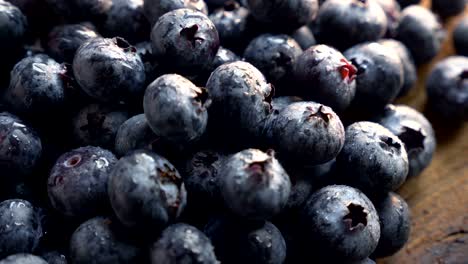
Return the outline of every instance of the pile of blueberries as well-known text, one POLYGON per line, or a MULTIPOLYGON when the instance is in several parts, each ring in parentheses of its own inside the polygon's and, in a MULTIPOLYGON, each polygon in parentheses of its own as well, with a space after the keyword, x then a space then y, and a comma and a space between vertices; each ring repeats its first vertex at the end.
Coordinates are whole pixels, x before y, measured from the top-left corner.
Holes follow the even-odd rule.
MULTIPOLYGON (((405 201, 394 192, 410 177, 418 176, 430 163, 437 144, 433 128, 423 114, 408 106, 392 104, 396 99, 414 91, 418 67, 431 61, 439 52, 443 40, 452 36, 443 30, 440 22, 463 11, 466 0, 432 0, 432 11, 413 0, 199 0, 0 0, 0 184, 0 264, 64 264, 116 264, 123 263, 182 264, 373 263, 378 258, 394 254, 404 246, 410 235, 410 211, 405 201)), ((465 122, 468 118, 468 28, 468 18, 463 18, 452 34, 456 54, 435 65, 428 78, 426 91, 429 109, 449 124, 465 122)))

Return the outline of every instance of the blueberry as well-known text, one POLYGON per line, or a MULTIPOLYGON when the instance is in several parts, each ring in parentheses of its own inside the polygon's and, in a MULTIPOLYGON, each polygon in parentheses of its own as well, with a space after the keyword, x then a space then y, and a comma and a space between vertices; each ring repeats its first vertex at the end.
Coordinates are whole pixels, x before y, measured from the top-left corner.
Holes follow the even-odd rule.
POLYGON ((5 2, 9 2, 19 8, 26 17, 28 22, 28 32, 32 34, 29 35, 39 36, 45 33, 57 22, 55 17, 49 5, 41 0, 9 0, 5 2), (43 19, 46 17, 48 19, 43 19))
POLYGON ((294 76, 299 86, 299 93, 306 99, 311 99, 329 106, 339 112, 343 111, 351 104, 356 92, 356 83, 357 69, 338 51, 326 45, 317 45, 311 47, 299 56, 294 65, 294 76))
POLYGON ((363 108, 367 109, 380 110, 395 99, 399 93, 403 84, 403 65, 401 60, 394 50, 379 43, 373 42, 358 45, 351 48, 344 52, 344 56, 357 68, 356 87, 356 93, 353 104, 356 108, 363 108))
POLYGON ((312 31, 311 30, 308 26, 303 26, 298 29, 291 34, 291 36, 300 46, 303 50, 305 50, 314 45, 317 43, 312 31))
POLYGON ((71 3, 72 13, 80 20, 91 20, 91 21, 99 24, 104 20, 115 1, 111 0, 67 0, 71 3))
MULTIPOLYGON (((41 140, 35 131, 16 116, 6 112, 1 112, 0 117, 0 168, 3 174, 12 177, 18 177, 17 173, 24 174, 30 174, 39 162, 42 154, 42 145, 41 140)), ((2 179, 2 186, 4 183, 4 179, 2 179)))
POLYGON ((352 124, 346 128, 346 138, 344 146, 337 158, 336 164, 340 174, 339 176, 343 182, 359 189, 370 196, 377 196, 386 192, 395 190, 403 184, 406 179, 408 172, 408 157, 404 145, 401 140, 386 128, 376 123, 362 121, 352 124))
POLYGON ((70 24, 60 25, 55 27, 51 30, 43 44, 46 49, 48 54, 55 59, 60 62, 65 62, 72 63, 74 57, 76 52, 81 45, 87 41, 93 38, 99 37, 99 33, 98 33, 93 25, 89 23, 82 23, 78 24, 70 24))
POLYGON ((413 59, 409 51, 404 44, 396 40, 390 39, 382 39, 379 43, 390 48, 394 50, 401 60, 403 68, 403 84, 398 95, 400 97, 405 95, 414 87, 417 80, 417 70, 413 59))
POLYGON ((25 39, 27 31, 28 24, 26 18, 19 8, 10 3, 6 1, 0 1, 0 19, 2 22, 0 28, 0 49, 2 52, 2 56, 7 57, 16 51, 20 47, 24 44, 25 39))
POLYGON ((150 25, 143 12, 143 0, 113 0, 112 5, 108 12, 107 11, 105 20, 101 27, 101 30, 104 36, 109 37, 114 37, 119 36, 133 43, 146 40, 148 38, 150 30, 150 25))
POLYGON ((121 125, 117 132, 115 140, 115 151, 118 156, 123 156, 130 152, 130 151, 142 148, 151 148, 152 143, 158 140, 160 138, 154 134, 149 125, 144 114, 140 114, 130 118, 121 125))
POLYGON ((224 6, 221 8, 215 10, 208 16, 213 23, 218 31, 220 40, 222 44, 227 47, 232 48, 237 50, 244 46, 248 43, 249 31, 249 12, 247 8, 241 6, 238 2, 234 1, 225 1, 224 6))
POLYGON ((382 8, 387 18, 387 30, 385 35, 388 37, 393 37, 396 35, 396 31, 399 24, 401 14, 401 10, 400 6, 396 0, 377 0, 377 1, 382 8))
POLYGON ((44 253, 46 254, 42 254, 42 258, 48 262, 46 263, 53 264, 68 264, 66 256, 57 251, 51 251, 49 252, 44 253))
POLYGON ((289 196, 288 201, 282 213, 282 216, 289 217, 293 214, 298 212, 302 210, 306 202, 314 190, 315 182, 314 183, 310 180, 305 177, 300 177, 292 181, 291 191, 289 196))
POLYGON ((453 56, 444 59, 436 64, 430 73, 426 83, 426 89, 430 107, 439 115, 449 119, 450 120, 468 120, 468 58, 461 56, 453 56))
POLYGON ((218 67, 224 64, 225 64, 241 60, 239 56, 238 56, 233 52, 231 50, 220 47, 213 61, 208 70, 210 74, 218 67))
POLYGON ((408 177, 419 175, 431 162, 436 146, 436 140, 434 131, 431 124, 421 113, 410 107, 402 105, 388 105, 380 115, 375 119, 375 121, 388 129, 397 136, 403 142, 408 155, 409 167, 408 177))
POLYGON ((11 73, 11 78, 9 87, 4 92, 3 99, 14 112, 23 114, 39 116, 45 114, 50 114, 62 108, 66 101, 66 97, 65 93, 67 88, 69 75, 67 67, 58 63, 46 55, 41 54, 25 58, 16 64, 11 73))
POLYGON ((281 233, 276 226, 269 222, 265 221, 261 221, 257 223, 244 223, 233 218, 224 216, 211 219, 205 228, 205 232, 212 242, 214 246, 216 254, 222 263, 244 263, 251 264, 255 263, 260 264, 279 264, 284 263, 286 256, 286 243, 281 233))
POLYGON ((190 9, 179 9, 167 13, 159 18, 154 26, 151 33, 151 39, 153 46, 153 52, 157 58, 163 61, 167 67, 180 73, 195 74, 199 73, 211 64, 219 48, 219 37, 215 25, 211 22, 207 16, 200 12, 194 11, 190 9), (179 26, 174 27, 175 23, 179 26))
POLYGON ((468 56, 468 18, 463 18, 456 26, 453 33, 453 40, 455 49, 457 54, 459 55, 468 56))
POLYGON ((145 70, 144 65, 137 53, 135 48, 121 38, 106 39, 97 37, 89 40, 82 45, 77 51, 73 61, 73 71, 78 83, 87 94, 95 99, 105 102, 112 101, 129 101, 140 97, 144 90, 145 78, 145 70))
POLYGON ((288 107, 290 104, 303 101, 304 100, 300 97, 294 96, 279 96, 281 97, 276 97, 272 99, 271 106, 273 110, 273 112, 277 113, 281 112, 284 108, 288 107))
POLYGON ((151 25, 154 25, 160 17, 169 12, 174 10, 183 8, 187 8, 204 13, 204 14, 208 14, 206 3, 202 0, 144 0, 144 11, 147 18, 151 25))
POLYGON ((106 212, 109 207, 107 192, 107 184, 109 172, 117 161, 116 157, 109 151, 98 147, 82 147, 63 154, 57 161, 51 171, 48 180, 48 193, 51 204, 57 210, 67 216, 74 217, 84 218, 106 212))
POLYGON ((99 104, 89 104, 80 110, 73 119, 72 124, 73 128, 72 132, 75 140, 78 144, 85 146, 87 145, 98 146, 111 149, 114 145, 116 135, 119 128, 129 117, 127 112, 120 111, 119 109, 99 104))
POLYGON ((302 50, 298 43, 292 38, 287 35, 280 35, 264 34, 257 37, 251 41, 244 52, 244 57, 245 61, 249 62, 260 70, 269 81, 275 84, 286 84, 291 78, 293 67, 297 59, 302 52, 302 50))
POLYGON ((86 263, 114 264, 135 263, 141 263, 141 250, 127 239, 124 235, 120 233, 121 227, 110 218, 102 217, 95 217, 81 224, 73 234, 70 240, 70 246, 69 250, 71 263, 77 264, 86 263))
POLYGON ((441 47, 441 43, 445 35, 441 25, 434 14, 429 10, 421 6, 413 5, 403 9, 401 16, 399 27, 397 29, 396 39, 402 42, 410 51, 417 65, 426 63, 436 56, 441 47))
POLYGON ((378 3, 374 0, 327 0, 321 7, 315 22, 316 30, 316 36, 319 42, 325 44, 330 45, 338 49, 343 50, 360 43, 370 41, 374 41, 384 36, 387 28, 387 20, 384 12, 378 3))
POLYGON ((6 200, 0 203, 0 259, 16 253, 29 253, 34 251, 38 245, 43 234, 41 219, 41 214, 38 208, 36 208, 26 200, 16 199, 6 200))
POLYGON ((311 165, 324 163, 336 157, 340 151, 344 143, 345 134, 343 125, 338 116, 334 113, 332 109, 324 105, 312 102, 297 102, 291 104, 278 113, 274 115, 266 127, 266 136, 279 154, 284 153, 286 154, 280 158, 311 165))
POLYGON ((302 221, 305 228, 303 236, 313 243, 315 251, 320 255, 326 256, 330 259, 351 261, 358 260, 368 257, 374 250, 378 243, 380 235, 380 228, 378 215, 371 201, 360 191, 351 187, 340 185, 332 185, 323 188, 314 193, 309 199, 303 211, 302 221))
POLYGON ((396 0, 399 4, 402 7, 400 8, 404 8, 411 5, 415 5, 420 3, 422 1, 420 0, 396 0))
POLYGON ((210 125, 213 130, 217 131, 212 138, 214 141, 216 136, 223 135, 223 143, 226 143, 225 139, 228 135, 231 139, 238 139, 244 141, 248 138, 254 138, 260 135, 262 129, 271 111, 270 103, 273 92, 271 85, 268 85, 264 77, 259 70, 250 64, 245 62, 238 61, 231 63, 225 64, 217 68, 211 75, 206 85, 211 98, 213 102, 209 109, 210 119, 210 125))
POLYGON ((237 153, 228 158, 222 166, 220 174, 222 177, 220 181, 221 192, 224 198, 225 204, 236 214, 243 217, 251 219, 267 219, 279 213, 285 205, 288 199, 291 188, 291 183, 288 175, 275 157, 272 151, 265 153, 259 150, 253 149, 248 149, 237 153))
POLYGON ((135 46, 137 54, 139 55, 143 63, 144 63, 146 79, 145 85, 148 85, 158 77, 164 73, 164 67, 156 59, 153 53, 152 49, 152 45, 151 41, 145 41, 136 44, 135 46))
POLYGON ((283 31, 292 31, 313 21, 317 15, 318 9, 318 0, 297 0, 293 1, 271 0, 247 0, 247 3, 253 17, 257 20, 263 23, 268 24, 271 28, 276 30, 279 29, 283 31))
POLYGON ((155 264, 164 263, 177 263, 210 264, 215 264, 219 263, 216 258, 212 244, 208 237, 195 227, 183 223, 179 223, 170 226, 164 230, 158 241, 154 243, 151 249, 151 263, 155 264))
POLYGON ((145 114, 148 124, 157 135, 171 141, 179 143, 189 143, 198 140, 206 129, 208 117, 208 113, 207 108, 211 102, 205 90, 197 87, 187 79, 179 75, 173 74, 168 74, 160 77, 150 84, 146 90, 143 103, 145 114))
POLYGON ((115 213, 119 219, 125 226, 145 231, 152 230, 160 230, 178 217, 184 208, 186 203, 186 191, 181 177, 175 167, 164 158, 148 151, 137 151, 120 159, 114 167, 109 176, 108 191, 112 207, 115 213))
POLYGON ((29 254, 24 253, 20 253, 18 254, 12 255, 4 259, 0 260, 0 264, 46 264, 49 262, 47 262, 43 259, 37 256, 29 254))
POLYGON ((466 0, 449 0, 451 1, 443 0, 432 0, 431 3, 432 10, 443 18, 447 18, 458 14, 465 10, 466 4, 466 0))
POLYGON ((405 244, 408 241, 411 227, 410 212, 408 205, 398 194, 391 192, 381 200, 375 203, 375 206, 379 216, 381 229, 381 236, 377 247, 373 254, 374 257, 384 257, 392 255, 399 251, 405 244))

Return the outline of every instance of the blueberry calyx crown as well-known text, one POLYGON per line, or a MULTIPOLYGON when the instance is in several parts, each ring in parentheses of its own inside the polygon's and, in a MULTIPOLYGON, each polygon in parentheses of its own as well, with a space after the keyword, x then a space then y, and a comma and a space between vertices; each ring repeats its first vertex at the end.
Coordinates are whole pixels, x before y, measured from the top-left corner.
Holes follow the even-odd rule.
POLYGON ((201 38, 196 36, 197 33, 199 29, 199 26, 195 24, 194 25, 183 28, 180 32, 180 36, 184 38, 191 43, 193 47, 195 47, 197 39, 199 41, 203 41, 203 39, 201 38))
POLYGON ((397 136, 404 142, 408 152, 413 151, 422 150, 424 147, 424 141, 426 137, 421 129, 417 130, 406 126, 403 129, 402 133, 397 136))
POLYGON ((346 81, 346 79, 348 83, 351 83, 356 78, 358 71, 358 70, 354 65, 350 63, 345 59, 342 59, 339 61, 345 64, 341 66, 338 69, 340 73, 343 80, 346 81))
POLYGON ((365 227, 367 224, 367 214, 365 210, 362 206, 356 204, 350 203, 347 207, 349 213, 343 217, 343 220, 348 230, 352 231, 355 230, 365 227))
POLYGON ((130 52, 134 53, 137 52, 136 48, 131 45, 124 39, 120 37, 117 37, 113 39, 114 43, 120 48, 126 52, 130 52))
POLYGON ((392 150, 397 149, 395 150, 399 151, 401 147, 401 145, 392 138, 387 136, 380 136, 379 138, 381 142, 379 144, 382 148, 388 150, 392 150))
POLYGON ((308 120, 314 118, 318 118, 324 120, 326 124, 328 124, 331 118, 331 114, 329 113, 325 113, 323 109, 323 105, 320 105, 317 111, 315 112, 313 112, 313 109, 312 107, 307 107, 306 109, 311 112, 308 116, 307 118, 308 120))
POLYGON ((64 162, 64 166, 69 168, 77 166, 81 161, 82 159, 81 155, 77 154, 71 157, 64 162))

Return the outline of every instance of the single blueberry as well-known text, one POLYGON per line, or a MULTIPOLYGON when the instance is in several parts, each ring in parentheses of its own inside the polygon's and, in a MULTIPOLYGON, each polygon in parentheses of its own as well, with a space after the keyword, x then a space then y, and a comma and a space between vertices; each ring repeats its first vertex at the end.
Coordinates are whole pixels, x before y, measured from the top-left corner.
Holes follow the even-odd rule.
POLYGON ((434 14, 429 10, 421 6, 413 5, 406 8, 402 11, 399 27, 397 29, 396 39, 402 42, 410 51, 417 65, 423 64, 428 62, 437 55, 441 47, 441 43, 445 36, 445 34, 441 25, 434 14))
POLYGON ((435 133, 430 122, 426 118, 423 114, 412 108, 404 105, 388 105, 381 114, 376 117, 375 121, 388 129, 399 138, 403 142, 408 155, 409 167, 408 177, 419 175, 425 168, 429 166, 436 148, 436 142, 435 133))
POLYGON ((451 56, 437 63, 431 71, 426 82, 426 89, 430 107, 439 115, 444 117, 448 120, 455 120, 459 122, 464 120, 468 120, 468 58, 461 56, 451 56))
POLYGON ((384 127, 376 123, 362 121, 352 124, 346 128, 346 138, 344 146, 337 158, 336 165, 339 171, 338 177, 345 183, 351 186, 358 188, 369 196, 378 196, 390 191, 395 190, 405 182, 409 169, 407 152, 402 141, 390 131, 384 127))
POLYGON ((401 13, 401 9, 400 6, 396 0, 377 0, 378 3, 382 8, 387 18, 387 28, 385 36, 391 38, 395 37, 396 33, 400 20, 401 13))
POLYGON ((116 135, 115 142, 115 153, 120 156, 124 156, 131 151, 138 149, 145 148, 151 149, 151 147, 154 142, 159 140, 159 137, 156 135, 154 133, 148 124, 146 118, 144 114, 140 114, 130 118, 121 125, 118 130, 116 135))
POLYGON ((37 247, 43 234, 41 219, 41 214, 38 208, 34 207, 31 203, 25 200, 17 199, 13 199, 9 200, 6 200, 0 203, 0 259, 16 253, 32 253, 37 247))
POLYGON ((356 91, 356 78, 358 70, 344 57, 342 53, 326 45, 317 45, 311 47, 302 53, 297 59, 294 65, 294 76, 297 83, 300 95, 306 99, 310 99, 327 105, 339 112, 344 111, 351 103, 354 98, 356 91))
POLYGON ((19 253, 7 257, 7 258, 0 260, 0 264, 47 264, 48 262, 44 260, 44 259, 34 255, 23 253, 19 253))
POLYGON ((378 215, 371 201, 361 192, 354 188, 342 185, 332 185, 323 188, 314 193, 309 199, 303 211, 302 222, 305 229, 302 235, 306 241, 312 242, 313 248, 318 255, 327 256, 328 261, 335 260, 337 264, 343 261, 353 261, 366 258, 373 252, 377 245, 380 237, 380 227, 378 215))
POLYGON ((117 161, 116 157, 111 152, 101 148, 88 146, 73 150, 64 154, 57 160, 50 173, 48 180, 48 195, 51 203, 54 208, 67 216, 85 219, 88 217, 106 213, 109 207, 110 209, 107 192, 107 184, 110 171, 117 161))
POLYGON ((187 79, 177 74, 167 74, 160 77, 150 84, 146 90, 144 97, 143 104, 145 114, 148 124, 156 135, 179 144, 190 143, 195 141, 200 138, 205 131, 208 120, 208 108, 211 103, 206 90, 197 87, 187 79))
POLYGON ((221 168, 221 172, 220 185, 225 204, 236 214, 243 217, 251 219, 267 219, 279 213, 283 208, 288 200, 291 188, 291 183, 288 175, 281 165, 275 157, 272 151, 265 153, 259 150, 253 149, 248 149, 237 153, 226 159, 221 168))
POLYGON ((114 167, 110 174, 108 185, 108 191, 112 207, 119 220, 126 226, 147 232, 151 230, 159 231, 179 216, 184 208, 186 203, 186 191, 181 177, 175 167, 164 158, 156 154, 146 151, 141 150, 132 153, 120 159, 114 167))
POLYGON ((95 217, 81 224, 73 234, 70 240, 70 246, 69 250, 71 263, 78 264, 87 264, 91 263, 110 264, 141 263, 142 250, 128 240, 122 232, 122 227, 113 221, 115 220, 105 217, 95 217))
POLYGON ((311 29, 307 26, 303 26, 298 29, 291 34, 291 36, 300 46, 303 50, 305 50, 312 46, 317 44, 315 37, 311 29))
POLYGON ((328 0, 320 8, 315 24, 316 29, 315 33, 319 43, 330 45, 340 50, 343 50, 360 43, 370 41, 375 41, 384 36, 387 28, 387 21, 385 13, 379 4, 374 0, 328 0))
POLYGON ((192 226, 183 223, 179 223, 170 226, 163 231, 161 237, 152 245, 151 252, 151 263, 154 264, 186 263, 199 264, 217 264, 219 263, 215 255, 213 247, 210 240, 203 232, 192 226))
POLYGON ((140 98, 144 91, 145 77, 145 68, 140 56, 136 53, 136 49, 123 39, 119 38, 108 39, 97 37, 86 41, 77 51, 73 61, 73 72, 78 83, 87 94, 97 100, 104 102, 115 101, 113 102, 126 101, 132 101, 140 98))
POLYGON ((7 1, 0 1, 0 21, 2 21, 0 28, 0 49, 2 52, 2 56, 8 57, 22 46, 26 40, 26 36, 28 24, 26 18, 19 8, 7 1))

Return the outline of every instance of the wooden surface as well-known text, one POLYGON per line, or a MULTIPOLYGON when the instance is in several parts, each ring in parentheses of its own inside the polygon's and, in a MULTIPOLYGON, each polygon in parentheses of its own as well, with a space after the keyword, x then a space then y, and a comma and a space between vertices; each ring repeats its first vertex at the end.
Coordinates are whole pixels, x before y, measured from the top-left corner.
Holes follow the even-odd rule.
MULTIPOLYGON (((454 26, 464 14, 449 20, 445 23, 448 37, 441 52, 430 65, 425 65, 419 69, 419 78, 417 86, 407 97, 401 99, 398 103, 407 104, 421 111, 429 118, 435 129, 438 142, 436 153, 430 166, 419 176, 408 180, 399 192, 409 203, 412 214, 412 229, 410 240, 403 250, 393 256, 379 261, 378 263, 433 263, 468 264, 468 121, 458 126, 454 126, 436 118, 426 109, 425 81, 428 73, 434 63, 447 56, 453 54, 451 35, 454 26)), ((429 1, 425 1, 424 5, 429 6, 429 1)))

